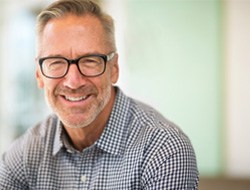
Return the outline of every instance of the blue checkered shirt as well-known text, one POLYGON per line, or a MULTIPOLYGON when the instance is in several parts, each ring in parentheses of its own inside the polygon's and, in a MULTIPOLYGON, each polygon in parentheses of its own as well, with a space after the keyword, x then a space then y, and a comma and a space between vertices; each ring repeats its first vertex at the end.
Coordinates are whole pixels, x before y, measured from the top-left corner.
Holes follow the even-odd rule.
POLYGON ((15 141, 8 151, 5 152, 0 163, 0 190, 24 190, 28 189, 49 190, 59 190, 63 189, 70 190, 79 189, 102 190, 169 190, 192 190, 197 189, 198 183, 198 174, 195 155, 191 143, 185 134, 176 126, 162 117, 158 112, 148 106, 126 96, 118 89, 114 106, 108 122, 100 138, 91 146, 85 149, 81 152, 77 151, 72 147, 58 118, 54 115, 49 116, 45 121, 30 129, 21 137, 15 141))

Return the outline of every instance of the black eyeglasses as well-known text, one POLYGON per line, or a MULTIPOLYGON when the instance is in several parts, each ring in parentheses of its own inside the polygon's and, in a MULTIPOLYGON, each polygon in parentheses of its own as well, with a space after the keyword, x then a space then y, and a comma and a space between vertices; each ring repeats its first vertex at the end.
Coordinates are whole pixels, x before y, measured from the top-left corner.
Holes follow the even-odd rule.
POLYGON ((101 75, 105 72, 106 68, 106 63, 112 59, 114 57, 115 53, 113 52, 107 55, 101 54, 93 54, 79 57, 79 58, 71 60, 63 57, 58 56, 54 56, 41 58, 39 60, 40 70, 41 68, 42 73, 45 77, 55 79, 62 78, 68 74, 69 68, 71 64, 76 64, 78 69, 81 74, 87 77, 95 77, 101 75))

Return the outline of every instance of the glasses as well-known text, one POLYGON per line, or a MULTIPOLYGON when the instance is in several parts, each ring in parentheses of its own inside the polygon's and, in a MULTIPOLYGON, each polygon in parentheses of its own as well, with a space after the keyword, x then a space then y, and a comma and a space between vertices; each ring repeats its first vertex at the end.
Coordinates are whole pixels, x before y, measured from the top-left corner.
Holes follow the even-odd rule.
POLYGON ((106 68, 106 63, 112 59, 114 57, 115 53, 113 52, 107 55, 101 54, 94 54, 78 57, 80 58, 74 59, 68 59, 63 57, 57 56, 55 56, 40 58, 39 61, 40 68, 42 73, 45 77, 55 79, 62 78, 68 74, 69 68, 71 64, 76 64, 78 69, 81 74, 87 77, 95 77, 101 75, 105 72, 106 68))

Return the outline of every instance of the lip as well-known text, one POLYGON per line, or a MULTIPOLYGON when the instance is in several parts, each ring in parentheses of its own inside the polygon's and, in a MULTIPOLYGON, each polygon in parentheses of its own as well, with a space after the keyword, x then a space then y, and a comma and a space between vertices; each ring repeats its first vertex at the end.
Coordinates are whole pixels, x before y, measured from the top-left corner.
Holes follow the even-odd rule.
POLYGON ((64 96, 65 99, 71 102, 78 102, 86 100, 88 97, 89 96, 77 96, 79 97, 73 96, 64 96))
POLYGON ((59 96, 61 103, 62 101, 62 105, 63 105, 70 108, 71 107, 83 107, 89 104, 93 96, 94 95, 89 94, 87 95, 61 95, 59 96))

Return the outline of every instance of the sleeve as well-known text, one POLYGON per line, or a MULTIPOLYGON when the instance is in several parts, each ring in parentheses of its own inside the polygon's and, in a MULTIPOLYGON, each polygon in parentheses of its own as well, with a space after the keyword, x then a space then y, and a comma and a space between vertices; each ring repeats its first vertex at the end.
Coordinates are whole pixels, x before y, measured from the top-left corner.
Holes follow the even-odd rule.
POLYGON ((22 141, 21 143, 18 139, 13 145, 10 150, 4 153, 1 159, 0 164, 0 190, 24 190, 29 189, 25 178, 25 168, 23 162, 22 156, 23 151, 22 146, 22 141))
POLYGON ((170 138, 164 143, 159 147, 155 147, 155 151, 147 165, 147 167, 143 175, 143 189, 146 190, 198 190, 198 182, 199 180, 195 154, 192 146, 189 140, 185 137, 173 137, 175 138, 170 138))

